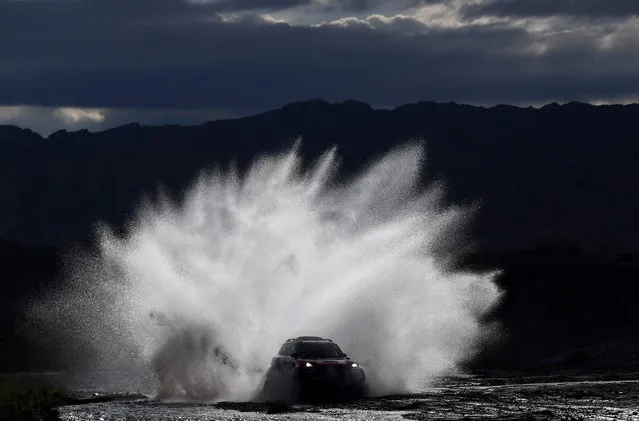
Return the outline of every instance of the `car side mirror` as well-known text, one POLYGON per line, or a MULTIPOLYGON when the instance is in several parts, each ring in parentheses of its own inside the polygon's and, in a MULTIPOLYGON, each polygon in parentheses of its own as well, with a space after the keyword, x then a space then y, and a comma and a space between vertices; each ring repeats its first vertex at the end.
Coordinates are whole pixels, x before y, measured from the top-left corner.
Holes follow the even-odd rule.
POLYGON ((348 358, 347 354, 346 353, 342 353, 342 358, 348 358))

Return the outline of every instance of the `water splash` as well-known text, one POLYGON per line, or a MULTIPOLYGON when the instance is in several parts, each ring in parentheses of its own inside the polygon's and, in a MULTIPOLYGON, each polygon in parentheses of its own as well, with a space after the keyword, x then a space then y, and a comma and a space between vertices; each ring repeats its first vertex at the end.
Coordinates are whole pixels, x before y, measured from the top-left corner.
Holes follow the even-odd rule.
POLYGON ((299 335, 318 335, 334 338, 347 353, 361 362, 376 393, 417 391, 434 378, 455 368, 457 363, 473 353, 484 332, 479 320, 500 296, 491 274, 454 273, 448 270, 437 247, 451 239, 468 218, 468 210, 442 206, 442 186, 422 187, 420 179, 425 154, 421 144, 410 144, 390 152, 353 179, 339 185, 334 179, 337 169, 335 148, 327 152, 310 168, 304 168, 298 148, 257 159, 243 176, 233 169, 202 174, 179 206, 167 201, 143 207, 124 238, 116 236, 105 227, 101 228, 99 254, 76 259, 71 285, 55 301, 56 319, 72 337, 94 351, 93 365, 129 367, 130 377, 153 371, 160 384, 160 395, 167 397, 183 394, 194 399, 250 399, 258 388, 271 358, 285 339, 299 335))

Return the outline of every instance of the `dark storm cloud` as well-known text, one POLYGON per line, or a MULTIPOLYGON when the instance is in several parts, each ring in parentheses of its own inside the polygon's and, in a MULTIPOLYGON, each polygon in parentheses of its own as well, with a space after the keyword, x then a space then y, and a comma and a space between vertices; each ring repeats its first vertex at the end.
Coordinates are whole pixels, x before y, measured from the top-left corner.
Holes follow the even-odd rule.
MULTIPOLYGON (((639 93, 639 83, 633 71, 639 64, 634 37, 628 37, 605 49, 597 47, 598 36, 575 36, 558 39, 543 39, 544 54, 523 53, 536 41, 525 29, 493 25, 447 29, 422 27, 423 32, 414 32, 420 27, 419 21, 385 21, 375 18, 358 25, 309 27, 270 23, 254 15, 239 21, 225 22, 217 13, 224 4, 191 5, 174 0, 92 0, 0 1, 0 104, 19 104, 80 107, 252 109, 278 106, 289 101, 318 97, 333 100, 352 98, 387 105, 425 99, 485 102, 497 100, 515 102, 554 99, 584 100, 639 93), (409 29, 415 33, 407 34, 400 32, 409 29)), ((283 6, 290 2, 268 2, 283 6)))
POLYGON ((176 22, 208 16, 220 12, 236 12, 256 10, 276 11, 309 4, 313 0, 221 0, 198 2, 190 2, 178 0, 0 0, 0 31, 18 27, 27 27, 33 30, 45 28, 60 28, 63 24, 71 22, 74 28, 99 24, 116 24, 115 30, 121 25, 147 23, 165 23, 169 20, 176 22), (78 18, 85 22, 77 22, 78 18))
POLYGON ((435 4, 440 4, 449 2, 451 0, 394 0, 392 3, 387 0, 334 0, 329 2, 325 3, 324 10, 331 11, 339 10, 349 12, 365 12, 376 9, 382 6, 388 6, 389 2, 395 10, 400 11, 410 9, 414 9, 423 6, 435 4))
POLYGON ((216 0, 215 2, 205 3, 205 7, 222 11, 232 11, 255 10, 270 10, 272 11, 288 9, 298 6, 311 4, 313 0, 216 0))
POLYGON ((593 18, 616 17, 627 17, 639 14, 639 1, 635 0, 487 0, 482 3, 468 6, 464 9, 464 15, 471 17, 490 15, 513 17, 543 17, 559 15, 566 15, 593 18))

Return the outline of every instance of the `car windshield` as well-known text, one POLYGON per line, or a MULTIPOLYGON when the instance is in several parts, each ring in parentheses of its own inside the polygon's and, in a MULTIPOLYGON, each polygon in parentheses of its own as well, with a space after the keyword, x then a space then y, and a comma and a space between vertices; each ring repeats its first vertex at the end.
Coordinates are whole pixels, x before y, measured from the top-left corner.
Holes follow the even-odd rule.
POLYGON ((336 344, 328 342, 302 342, 298 344, 296 351, 299 357, 308 358, 338 358, 342 357, 342 353, 340 349, 336 344))

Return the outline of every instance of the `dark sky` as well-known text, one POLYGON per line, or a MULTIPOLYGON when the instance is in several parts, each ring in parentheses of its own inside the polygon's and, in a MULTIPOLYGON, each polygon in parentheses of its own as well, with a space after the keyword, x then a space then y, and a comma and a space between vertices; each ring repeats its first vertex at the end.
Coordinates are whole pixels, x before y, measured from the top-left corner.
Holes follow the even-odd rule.
POLYGON ((553 101, 634 102, 639 94, 639 0, 211 0, 207 1, 157 0, 0 0, 0 123, 30 127, 45 134, 60 127, 97 129, 133 121, 151 124, 176 122, 189 124, 275 108, 292 101, 319 98, 334 101, 357 99, 382 108, 420 100, 453 101, 487 105, 499 103, 537 105, 553 101))

